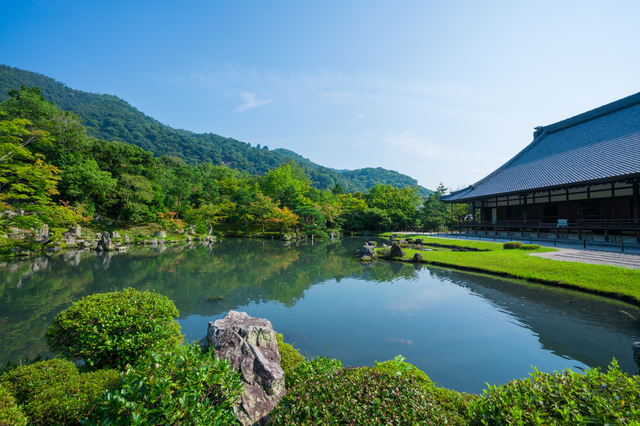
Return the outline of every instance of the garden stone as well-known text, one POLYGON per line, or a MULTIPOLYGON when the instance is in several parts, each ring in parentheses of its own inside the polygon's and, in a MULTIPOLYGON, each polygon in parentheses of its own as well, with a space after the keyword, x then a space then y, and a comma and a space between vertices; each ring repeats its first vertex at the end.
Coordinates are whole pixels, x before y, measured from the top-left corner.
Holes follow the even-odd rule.
POLYGON ((49 229, 48 225, 44 224, 40 229, 35 232, 33 236, 33 240, 40 243, 44 243, 49 240, 49 229))
POLYGON ((112 239, 121 239, 121 235, 116 231, 113 231, 111 234, 112 239))
POLYGON ((406 238, 406 243, 412 244, 414 241, 412 238, 406 238))
POLYGON ((115 246, 111 239, 110 234, 106 231, 104 232, 103 232, 101 240, 98 243, 97 249, 107 251, 116 249, 115 248, 115 246))
POLYGON ((149 244, 152 245, 156 245, 158 244, 158 240, 157 238, 153 238, 149 240, 149 244))
POLYGON ((419 253, 415 253, 413 257, 412 261, 418 263, 423 261, 423 256, 419 253))
POLYGON ((166 238, 167 236, 165 231, 155 231, 154 236, 154 237, 159 238, 166 238))
POLYGON ((203 352, 213 349, 220 358, 227 358, 235 369, 240 373, 244 384, 242 394, 237 403, 237 418, 244 425, 265 425, 269 419, 269 413, 278 403, 281 397, 285 394, 284 377, 284 372, 280 364, 281 359, 274 331, 270 322, 265 319, 251 317, 244 312, 239 312, 231 310, 223 318, 208 324, 207 336, 200 341, 200 345, 203 352))
POLYGON ((634 353, 634 360, 638 366, 639 370, 640 368, 640 342, 635 342, 632 344, 632 348, 634 353))
POLYGON ((405 257, 405 253, 399 245, 399 244, 394 243, 391 248, 390 255, 390 257, 394 258, 395 257, 405 257))
POLYGON ((415 244, 423 244, 423 239, 419 239, 421 238, 415 240, 415 244))
POLYGON ((356 253, 356 256, 359 260, 364 261, 371 261, 377 259, 377 255, 374 246, 367 245, 363 245, 356 253))
POLYGON ((77 225, 76 225, 69 228, 68 233, 74 237, 75 238, 81 238, 82 234, 81 233, 81 226, 77 225))
POLYGON ((125 234, 124 239, 127 244, 131 242, 131 240, 129 236, 125 234))
POLYGON ((368 231, 364 231, 363 236, 369 236, 372 234, 368 231))

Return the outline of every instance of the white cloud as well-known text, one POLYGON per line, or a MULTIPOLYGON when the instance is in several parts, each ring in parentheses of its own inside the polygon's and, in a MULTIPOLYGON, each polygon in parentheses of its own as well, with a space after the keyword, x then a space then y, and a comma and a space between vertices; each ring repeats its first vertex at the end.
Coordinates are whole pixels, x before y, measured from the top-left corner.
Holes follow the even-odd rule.
POLYGON ((234 112, 239 112, 244 111, 258 107, 272 102, 275 100, 256 100, 256 93, 243 92, 239 94, 244 100, 244 104, 234 109, 234 112))

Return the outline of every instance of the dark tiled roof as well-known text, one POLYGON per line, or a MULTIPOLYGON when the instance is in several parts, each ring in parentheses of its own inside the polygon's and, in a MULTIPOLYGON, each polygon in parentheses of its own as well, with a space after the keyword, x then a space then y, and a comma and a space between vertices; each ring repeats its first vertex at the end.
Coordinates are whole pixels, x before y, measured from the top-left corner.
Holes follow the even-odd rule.
POLYGON ((442 198, 443 201, 454 202, 553 187, 559 187, 617 177, 640 175, 640 93, 623 99, 551 125, 538 128, 534 134, 534 140, 518 154, 498 169, 483 179, 467 188, 455 192, 442 198))

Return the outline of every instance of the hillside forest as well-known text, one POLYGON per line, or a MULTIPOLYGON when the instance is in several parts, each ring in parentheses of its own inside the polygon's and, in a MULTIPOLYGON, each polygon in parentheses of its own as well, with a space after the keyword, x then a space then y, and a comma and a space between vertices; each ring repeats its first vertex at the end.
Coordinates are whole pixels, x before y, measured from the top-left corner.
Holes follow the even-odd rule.
POLYGON ((82 120, 88 134, 98 139, 129 143, 151 152, 158 158, 165 155, 177 157, 191 165, 210 162, 214 165, 224 165, 234 170, 262 175, 291 159, 303 167, 311 182, 311 186, 317 189, 333 188, 338 183, 347 193, 364 192, 376 184, 388 184, 398 188, 417 186, 420 195, 427 196, 433 191, 418 185, 417 181, 409 176, 379 167, 354 170, 337 170, 316 164, 292 151, 280 148, 271 150, 266 146, 255 145, 211 133, 199 134, 181 129, 175 129, 146 115, 125 101, 113 95, 91 93, 69 88, 63 83, 46 76, 0 64, 0 101, 8 100, 8 91, 20 89, 22 85, 40 88, 42 96, 63 110, 77 114, 82 120))
MULTIPOLYGON (((232 169, 223 165, 214 165, 211 161, 191 164, 172 154, 159 157, 135 145, 120 141, 109 141, 92 137, 78 115, 62 110, 42 96, 40 88, 23 87, 9 92, 9 98, 0 104, 0 187, 1 233, 7 235, 11 228, 36 229, 45 224, 56 233, 76 224, 87 224, 97 215, 107 217, 121 227, 144 223, 158 223, 163 229, 174 230, 193 224, 200 233, 213 230, 236 233, 294 233, 325 238, 330 233, 415 229, 443 229, 451 217, 451 210, 438 199, 447 191, 442 184, 426 199, 415 186, 396 188, 388 184, 376 184, 367 191, 347 193, 339 183, 324 189, 314 188, 306 169, 291 158, 261 175, 232 169)), ((467 213, 463 206, 452 210, 457 220, 467 213)))

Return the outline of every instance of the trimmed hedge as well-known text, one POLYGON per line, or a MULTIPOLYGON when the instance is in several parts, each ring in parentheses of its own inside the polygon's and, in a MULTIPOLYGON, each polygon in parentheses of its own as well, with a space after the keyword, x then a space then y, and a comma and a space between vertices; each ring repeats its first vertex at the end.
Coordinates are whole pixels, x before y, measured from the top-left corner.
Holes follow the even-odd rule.
POLYGON ((585 375, 567 369, 560 373, 543 373, 535 369, 530 378, 513 381, 505 385, 491 386, 485 390, 482 398, 469 405, 469 415, 472 425, 495 425, 518 424, 544 425, 558 424, 575 425, 580 424, 617 425, 637 425, 640 418, 640 376, 629 377, 619 369, 615 358, 606 374, 600 373, 599 368, 587 370, 585 375))
POLYGON ((510 241, 512 242, 507 242, 503 244, 503 248, 506 249, 517 249, 525 244, 523 242, 515 241, 510 241))
POLYGON ((311 378, 290 389, 273 412, 271 417, 273 425, 335 424, 389 425, 417 425, 448 424, 446 415, 436 400, 409 376, 391 374, 367 367, 352 369, 343 369, 325 376, 311 378))
POLYGON ((4 386, 0 385, 0 425, 5 426, 25 426, 29 424, 28 419, 24 414, 16 402, 14 397, 9 390, 7 390, 4 386))
POLYGON ((113 370, 102 370, 80 374, 76 366, 68 360, 54 359, 20 367, 6 373, 0 378, 0 382, 14 397, 32 424, 53 425, 63 424, 70 425, 79 425, 81 420, 88 416, 94 409, 96 401, 101 397, 105 390, 112 389, 118 386, 120 382, 119 373, 113 370))
POLYGON ((520 246, 519 249, 524 250, 536 250, 540 248, 540 245, 534 244, 527 244, 520 246))
POLYGON ((183 345, 169 352, 151 352, 123 374, 121 388, 107 392, 86 425, 207 425, 218 426, 238 424, 233 407, 242 389, 240 373, 236 372, 227 359, 220 360, 214 352, 202 353, 196 342, 190 345, 183 345))
POLYGON ((122 291, 87 296, 56 316, 50 325, 46 334, 47 343, 52 351, 60 354, 69 359, 83 359, 87 365, 96 368, 110 367, 122 369, 132 360, 154 349, 169 350, 178 346, 182 339, 179 325, 174 319, 179 313, 173 302, 166 297, 152 292, 140 292, 133 289, 127 289, 122 291))

